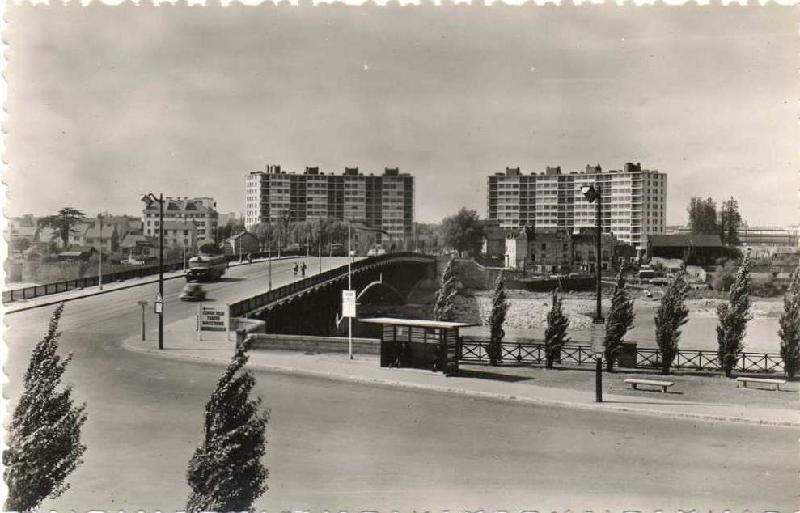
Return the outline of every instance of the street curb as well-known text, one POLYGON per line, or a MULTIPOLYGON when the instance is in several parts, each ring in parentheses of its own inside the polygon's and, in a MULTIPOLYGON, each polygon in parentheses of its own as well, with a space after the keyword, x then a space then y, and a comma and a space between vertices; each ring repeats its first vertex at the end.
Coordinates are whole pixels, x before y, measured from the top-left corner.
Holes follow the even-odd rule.
MULTIPOLYGON (((91 293, 80 296, 62 299, 55 299, 34 305, 25 306, 9 311, 4 308, 3 315, 8 315, 33 309, 81 299, 127 289, 148 284, 156 283, 160 280, 156 278, 149 281, 126 285, 103 291, 98 290, 91 293)), ((185 277, 185 272, 177 276, 165 277, 164 281, 185 277)), ((273 261, 293 258, 297 257, 277 257, 273 261)), ((243 262, 241 263, 238 262, 231 267, 237 267, 243 265, 249 265, 243 262)), ((267 260, 263 260, 253 263, 263 262, 267 262, 267 260)), ((57 294, 53 294, 55 297, 57 294)))
MULTIPOLYGON (((607 403, 599 404, 581 403, 532 398, 492 392, 483 392, 454 387, 413 383, 377 378, 368 378, 360 376, 273 365, 247 363, 250 369, 290 375, 297 375, 362 384, 371 384, 411 390, 423 390, 462 396, 522 404, 551 406, 583 410, 626 413, 669 418, 735 423, 765 426, 800 428, 800 422, 765 420, 686 412, 674 412, 652 409, 643 409, 624 406, 612 406, 607 403)), ((137 347, 131 343, 132 339, 126 339, 122 344, 126 350, 156 357, 168 358, 185 361, 198 361, 226 368, 228 363, 215 358, 193 355, 164 353, 155 349, 137 347)))

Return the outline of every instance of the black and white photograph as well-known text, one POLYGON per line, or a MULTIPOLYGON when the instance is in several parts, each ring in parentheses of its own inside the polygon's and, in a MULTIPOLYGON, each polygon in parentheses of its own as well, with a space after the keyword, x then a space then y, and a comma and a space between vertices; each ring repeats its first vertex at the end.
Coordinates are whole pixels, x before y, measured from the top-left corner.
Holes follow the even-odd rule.
POLYGON ((3 435, 0 499, 4 511, 336 513, 798 512, 800 504, 800 12, 792 0, 741 3, 437 2, 155 2, 7 2, 2 9, 4 103, 2 144, 4 281, 2 293, 3 435))

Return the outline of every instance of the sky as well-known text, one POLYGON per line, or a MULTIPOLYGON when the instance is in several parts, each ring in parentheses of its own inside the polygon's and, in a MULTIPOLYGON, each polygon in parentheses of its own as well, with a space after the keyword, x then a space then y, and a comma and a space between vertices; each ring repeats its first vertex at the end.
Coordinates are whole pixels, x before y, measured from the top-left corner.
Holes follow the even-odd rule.
POLYGON ((668 174, 667 224, 684 224, 690 197, 737 198, 743 218, 752 226, 800 223, 797 100, 800 12, 786 7, 503 7, 423 7, 273 6, 245 7, 59 6, 7 6, 7 62, 6 215, 48 214, 69 205, 91 215, 100 212, 140 214, 142 193, 215 197, 220 212, 244 211, 245 175, 273 163, 299 173, 308 165, 340 174, 347 165, 378 174, 391 165, 416 176, 416 220, 434 222, 464 206, 486 216, 486 176, 514 165, 529 173, 560 164, 565 171, 580 170, 590 163, 614 170, 631 161, 668 174))

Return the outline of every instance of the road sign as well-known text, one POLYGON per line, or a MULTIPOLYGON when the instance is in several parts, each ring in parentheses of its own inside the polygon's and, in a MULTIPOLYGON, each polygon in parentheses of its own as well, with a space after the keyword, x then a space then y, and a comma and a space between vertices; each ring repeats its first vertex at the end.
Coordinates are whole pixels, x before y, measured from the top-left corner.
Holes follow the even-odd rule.
POLYGON ((163 313, 163 300, 161 294, 157 294, 156 298, 154 302, 154 313, 159 315, 163 313))
POLYGON ((591 331, 591 336, 592 350, 596 355, 602 355, 604 351, 605 326, 602 321, 595 321, 592 326, 591 331))
POLYGON ((202 340, 203 334, 214 333, 222 334, 226 337, 229 330, 229 310, 227 305, 215 306, 209 306, 199 305, 197 313, 197 329, 198 337, 202 340))
POLYGON ((356 313, 356 290, 342 290, 342 317, 349 317, 353 318, 357 316, 356 313))

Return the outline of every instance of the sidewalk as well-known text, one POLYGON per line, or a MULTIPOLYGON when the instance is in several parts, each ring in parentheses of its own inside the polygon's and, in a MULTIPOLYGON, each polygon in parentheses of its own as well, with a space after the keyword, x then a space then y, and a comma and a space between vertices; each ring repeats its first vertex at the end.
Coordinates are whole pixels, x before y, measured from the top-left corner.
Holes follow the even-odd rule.
MULTIPOLYGON (((775 426, 800 427, 800 411, 781 408, 758 408, 750 406, 655 399, 652 394, 637 396, 604 394, 604 403, 595 403, 594 393, 576 390, 540 386, 530 383, 518 383, 470 377, 446 377, 439 373, 414 369, 380 368, 377 356, 356 355, 352 361, 344 354, 307 354, 299 352, 253 350, 250 354, 249 365, 252 369, 317 377, 327 379, 448 393, 494 400, 592 410, 621 412, 668 417, 746 423, 775 426)), ((152 336, 146 343, 137 338, 128 339, 124 344, 127 349, 162 357, 193 361, 203 361, 225 366, 232 356, 234 343, 226 341, 198 341, 194 329, 195 320, 192 318, 165 326, 165 349, 159 352, 152 336)))
MULTIPOLYGON (((158 274, 150 276, 103 284, 103 290, 99 289, 97 285, 81 289, 75 289, 63 292, 41 296, 36 298, 25 300, 18 300, 3 306, 4 315, 11 314, 35 308, 53 305, 58 303, 70 301, 96 295, 104 294, 115 291, 158 282, 158 274)), ((164 281, 185 277, 185 271, 164 272, 164 281)), ((242 265, 247 265, 247 261, 239 262, 230 262, 229 267, 236 267, 242 265)), ((253 263, 266 262, 267 258, 253 259, 253 263)), ((272 257, 273 261, 288 259, 294 257, 272 257)))

